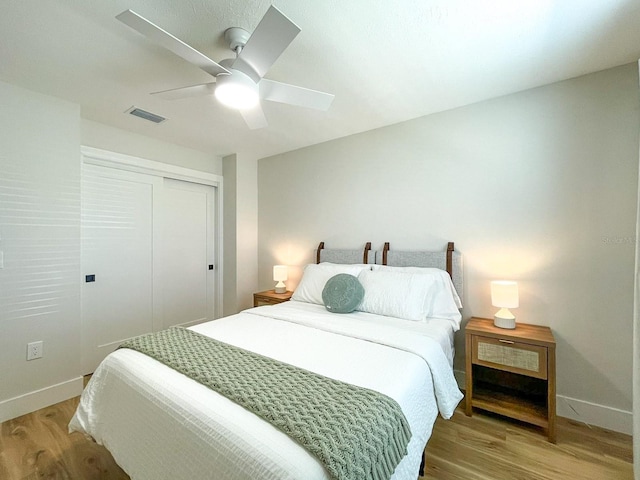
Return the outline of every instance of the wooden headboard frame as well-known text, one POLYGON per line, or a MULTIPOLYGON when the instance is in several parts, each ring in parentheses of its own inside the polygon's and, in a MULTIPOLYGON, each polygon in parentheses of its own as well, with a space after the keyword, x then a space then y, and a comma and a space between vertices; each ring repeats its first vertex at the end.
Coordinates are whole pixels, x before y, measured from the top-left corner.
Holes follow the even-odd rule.
MULTIPOLYGON (((369 264, 369 253, 371 250, 371 242, 366 242, 363 253, 362 262, 364 264, 369 264)), ((324 251, 325 246, 324 242, 320 242, 317 250, 316 259, 316 263, 321 263, 321 255, 323 249, 324 251)), ((342 252, 348 252, 343 250, 342 252)))

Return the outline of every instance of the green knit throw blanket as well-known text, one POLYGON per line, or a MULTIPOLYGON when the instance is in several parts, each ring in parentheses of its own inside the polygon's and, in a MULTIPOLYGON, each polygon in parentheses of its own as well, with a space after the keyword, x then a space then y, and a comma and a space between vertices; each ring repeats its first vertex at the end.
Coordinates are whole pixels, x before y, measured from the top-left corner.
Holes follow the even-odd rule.
POLYGON ((222 342, 183 328, 174 327, 166 330, 137 337, 122 344, 120 348, 134 349, 163 363, 221 394, 267 421, 303 446, 322 463, 333 479, 359 479, 388 480, 406 453, 411 434, 407 421, 397 402, 383 394, 326 377, 222 342))

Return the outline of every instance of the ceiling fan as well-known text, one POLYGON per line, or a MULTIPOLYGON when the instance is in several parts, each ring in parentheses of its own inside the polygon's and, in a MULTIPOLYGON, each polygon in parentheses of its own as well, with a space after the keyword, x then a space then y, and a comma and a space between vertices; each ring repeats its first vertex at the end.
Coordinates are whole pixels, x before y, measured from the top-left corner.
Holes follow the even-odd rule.
POLYGON ((232 108, 238 109, 250 129, 263 128, 267 126, 267 121, 260 104, 260 99, 327 111, 335 95, 262 78, 301 30, 275 7, 271 5, 252 34, 239 27, 233 27, 225 30, 225 38, 236 57, 216 62, 133 11, 127 10, 116 16, 117 19, 146 37, 215 77, 213 82, 153 93, 165 99, 176 99, 199 95, 213 94, 220 102, 232 108))

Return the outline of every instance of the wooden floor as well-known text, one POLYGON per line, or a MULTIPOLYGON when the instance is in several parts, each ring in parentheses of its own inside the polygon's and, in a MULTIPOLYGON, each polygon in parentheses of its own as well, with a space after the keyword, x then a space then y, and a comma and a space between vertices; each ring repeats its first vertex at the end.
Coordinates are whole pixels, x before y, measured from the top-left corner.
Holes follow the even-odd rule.
POLYGON ((426 448, 427 465, 423 479, 446 480, 603 480, 633 480, 632 455, 632 440, 630 436, 594 427, 559 417, 557 427, 557 444, 547 442, 543 430, 489 414, 475 414, 468 418, 460 407, 449 422, 439 417, 434 428, 434 432, 426 448))
POLYGON ((88 440, 80 433, 68 434, 68 424, 78 404, 79 396, 58 404, 0 424, 0 479, 5 480, 59 479, 63 480, 124 480, 129 478, 118 466, 106 449, 88 440))
MULTIPOLYGON (((629 436, 589 427, 564 419, 559 419, 557 445, 549 444, 539 430, 496 417, 476 414, 469 418, 459 409, 450 421, 438 419, 427 448, 427 466, 424 479, 447 480, 556 480, 608 480, 632 480, 632 444, 629 436)), ((124 480, 129 478, 115 463, 107 451, 78 433, 67 434, 67 425, 78 403, 78 397, 0 424, 0 480, 42 479, 87 480, 124 480)))

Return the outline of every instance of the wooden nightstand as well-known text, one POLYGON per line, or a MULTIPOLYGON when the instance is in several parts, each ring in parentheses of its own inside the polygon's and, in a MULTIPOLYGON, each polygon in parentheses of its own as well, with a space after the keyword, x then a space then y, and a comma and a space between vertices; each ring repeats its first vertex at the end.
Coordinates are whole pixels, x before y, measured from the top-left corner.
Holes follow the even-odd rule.
POLYGON ((466 414, 471 417, 474 407, 502 415, 542 427, 547 430, 549 442, 556 442, 556 381, 555 340, 551 331, 548 327, 517 323, 514 331, 495 327, 492 319, 470 318, 465 330, 466 346, 466 414))
POLYGON ((273 305, 284 302, 288 301, 291 297, 293 292, 289 291, 281 294, 277 293, 273 290, 268 290, 262 292, 254 293, 254 307, 266 305, 273 305))

